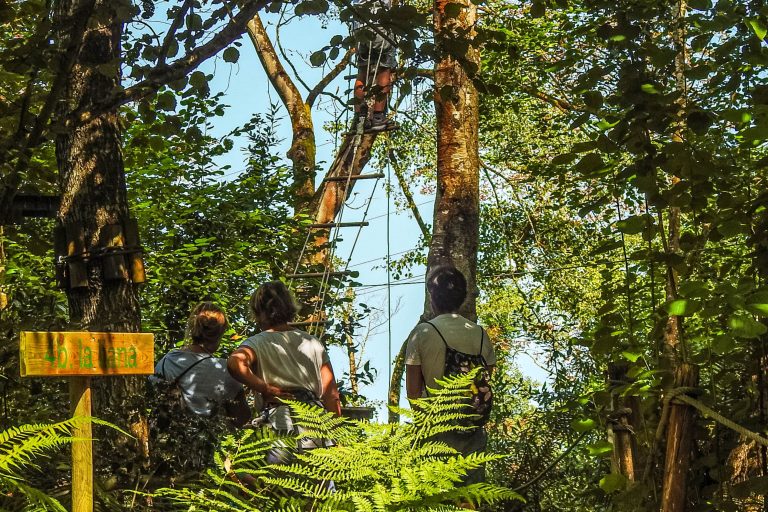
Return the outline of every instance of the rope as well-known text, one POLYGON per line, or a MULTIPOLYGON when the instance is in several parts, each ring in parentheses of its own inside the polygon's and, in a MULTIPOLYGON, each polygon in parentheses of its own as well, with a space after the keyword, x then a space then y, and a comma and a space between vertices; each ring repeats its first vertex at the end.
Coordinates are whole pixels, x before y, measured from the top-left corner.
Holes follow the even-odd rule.
POLYGON ((684 403, 698 410, 706 417, 708 417, 743 436, 760 444, 768 447, 768 439, 738 424, 693 398, 687 394, 691 388, 678 388, 671 391, 669 395, 664 401, 672 401, 673 399, 684 403))
POLYGON ((650 454, 643 472, 643 481, 647 480, 649 476, 661 441, 669 419, 670 409, 670 404, 674 404, 675 401, 684 403, 700 411, 703 415, 740 434, 746 438, 750 439, 764 446, 768 446, 768 439, 736 423, 717 412, 690 396, 693 393, 701 393, 701 389, 692 387, 679 387, 669 391, 663 400, 663 406, 661 415, 650 454))

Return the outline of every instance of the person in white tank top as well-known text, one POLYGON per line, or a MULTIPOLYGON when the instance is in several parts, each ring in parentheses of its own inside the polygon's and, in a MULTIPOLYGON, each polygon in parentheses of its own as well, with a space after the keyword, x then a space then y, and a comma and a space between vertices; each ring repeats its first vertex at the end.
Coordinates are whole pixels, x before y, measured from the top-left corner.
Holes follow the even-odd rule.
POLYGON ((327 353, 322 343, 312 335, 289 326, 298 311, 291 294, 283 282, 273 281, 261 285, 251 297, 250 309, 262 332, 245 340, 229 357, 227 367, 234 378, 262 396, 265 404, 280 405, 277 398, 292 398, 303 400, 307 391, 329 411, 341 415, 339 394, 334 373, 327 353))

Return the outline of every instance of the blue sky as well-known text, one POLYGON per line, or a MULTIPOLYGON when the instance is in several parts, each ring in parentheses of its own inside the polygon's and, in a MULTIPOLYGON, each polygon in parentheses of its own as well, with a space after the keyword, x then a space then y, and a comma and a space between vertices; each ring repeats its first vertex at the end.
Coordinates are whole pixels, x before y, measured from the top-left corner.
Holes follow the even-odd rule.
MULTIPOLYGON (((372 197, 367 219, 370 225, 363 228, 350 261, 350 269, 361 272, 357 281, 367 286, 358 290, 360 301, 381 310, 370 318, 372 323, 379 324, 368 338, 363 355, 379 373, 373 385, 360 391, 371 400, 385 403, 387 394, 390 365, 389 327, 386 322, 387 308, 387 286, 376 286, 386 284, 387 222, 389 216, 390 254, 399 254, 418 245, 419 228, 409 212, 397 211, 386 195, 386 179, 379 181, 374 191, 374 180, 361 181, 356 186, 344 214, 344 222, 361 221, 367 202, 372 197), (392 215, 387 215, 388 203, 392 215)), ((225 104, 230 105, 225 116, 216 121, 215 135, 223 135, 233 128, 248 122, 254 113, 268 112, 270 103, 279 103, 279 97, 270 85, 249 39, 245 37, 240 40, 240 60, 232 66, 219 58, 204 65, 201 69, 207 73, 213 73, 212 92, 225 91, 225 104)), ((310 53, 328 43, 333 35, 346 33, 346 26, 333 21, 324 26, 314 16, 294 21, 281 30, 281 41, 305 82, 312 87, 323 74, 322 69, 312 68, 307 62, 310 53)), ((423 279, 405 279, 391 287, 391 302, 394 314, 391 319, 391 351, 393 357, 421 314, 424 301, 423 279)), ((335 143, 334 136, 322 128, 341 109, 324 98, 319 108, 315 109, 313 115, 317 138, 319 164, 324 170, 334 157, 335 143)), ((337 256, 347 260, 357 231, 355 227, 343 231, 344 239, 337 250, 337 256)), ((331 347, 330 353, 338 378, 347 367, 347 355, 340 347, 331 347)), ((284 140, 275 153, 283 157, 289 146, 291 133, 285 110, 280 111, 284 118, 279 133, 284 140)), ((219 163, 232 165, 231 173, 243 166, 245 157, 241 146, 236 148, 219 163)), ((434 198, 417 194, 416 201, 424 218, 430 223, 434 198)), ((340 77, 327 89, 343 98, 349 83, 340 77)), ((424 268, 413 268, 414 276, 423 276, 424 268)), ((266 15, 264 21, 273 23, 277 20, 274 15, 266 15)), ((323 174, 318 172, 318 184, 323 174)), ((268 28, 272 34, 274 26, 268 28)))
MULTIPOLYGON (((422 313, 424 301, 423 267, 413 267, 412 273, 416 278, 393 281, 389 289, 393 315, 387 325, 387 286, 377 286, 387 284, 386 259, 388 244, 390 254, 397 255, 418 245, 419 229, 409 211, 396 211, 385 190, 385 180, 381 180, 371 196, 373 180, 358 182, 344 215, 345 222, 362 220, 368 197, 372 198, 367 218, 371 225, 363 228, 350 262, 350 269, 360 271, 358 281, 366 286, 358 290, 359 301, 380 310, 370 320, 379 325, 368 338, 363 355, 379 373, 376 382, 360 391, 366 397, 379 403, 379 418, 384 419, 391 361, 422 313), (387 245, 387 224, 388 218, 390 237, 387 245)), ((240 60, 232 66, 219 58, 205 64, 201 69, 215 75, 211 87, 213 92, 224 91, 229 108, 225 116, 217 121, 215 135, 223 135, 233 128, 248 122, 253 114, 267 112, 271 103, 279 103, 279 97, 269 83, 250 40, 246 36, 240 40, 240 60)), ((346 34, 347 27, 333 20, 322 23, 315 17, 304 17, 281 29, 280 37, 284 47, 304 81, 311 87, 324 75, 323 69, 313 68, 308 64, 310 54, 328 43, 335 34, 346 34)), ((340 106, 325 98, 313 113, 317 139, 318 162, 324 170, 333 159, 335 146, 334 136, 322 127, 340 112, 340 106)), ((431 225, 434 197, 422 195, 414 189, 415 200, 425 221, 431 225)), ((336 373, 339 378, 347 367, 347 354, 340 347, 331 347, 330 352, 336 373)), ((520 363, 524 373, 540 381, 546 380, 547 376, 530 358, 524 356, 520 363)), ((279 132, 283 139, 282 145, 275 152, 283 157, 290 144, 290 123, 282 109, 283 120, 279 132)), ((242 167, 244 162, 242 146, 236 148, 220 162, 232 166, 232 172, 242 167)), ((347 259, 357 230, 352 228, 344 232, 344 240, 337 251, 337 256, 347 259)), ((345 99, 350 83, 339 77, 327 90, 345 99)), ((275 15, 264 15, 270 33, 274 33, 275 15)), ((323 177, 320 171, 318 181, 323 177)))

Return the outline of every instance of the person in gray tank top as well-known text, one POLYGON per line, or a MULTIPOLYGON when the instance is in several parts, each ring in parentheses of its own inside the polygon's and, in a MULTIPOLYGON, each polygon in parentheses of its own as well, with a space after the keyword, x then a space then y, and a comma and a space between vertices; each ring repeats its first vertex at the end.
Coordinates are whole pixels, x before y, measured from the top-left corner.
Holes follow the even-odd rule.
POLYGON ((243 385, 229 375, 225 359, 213 356, 219 346, 220 340, 227 327, 227 319, 222 309, 210 302, 202 302, 194 308, 188 321, 187 332, 188 344, 181 348, 172 350, 157 362, 154 375, 149 379, 162 379, 168 382, 176 382, 189 409, 196 414, 202 416, 211 416, 221 405, 225 414, 230 417, 235 425, 240 426, 247 422, 250 417, 250 411, 246 402, 243 385))

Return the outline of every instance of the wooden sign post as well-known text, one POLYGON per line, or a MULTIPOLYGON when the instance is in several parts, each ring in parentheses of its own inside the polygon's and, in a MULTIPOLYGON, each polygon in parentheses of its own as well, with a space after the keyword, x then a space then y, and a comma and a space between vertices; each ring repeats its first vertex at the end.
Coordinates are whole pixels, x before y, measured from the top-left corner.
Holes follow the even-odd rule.
MULTIPOLYGON (((68 377, 72 417, 92 417, 91 378, 95 376, 124 375, 148 375, 154 373, 154 334, 142 333, 60 332, 22 332, 20 342, 20 364, 22 377, 68 377)), ((91 512, 93 508, 93 483, 92 430, 90 421, 75 425, 72 436, 76 439, 72 444, 72 512, 91 512)))

